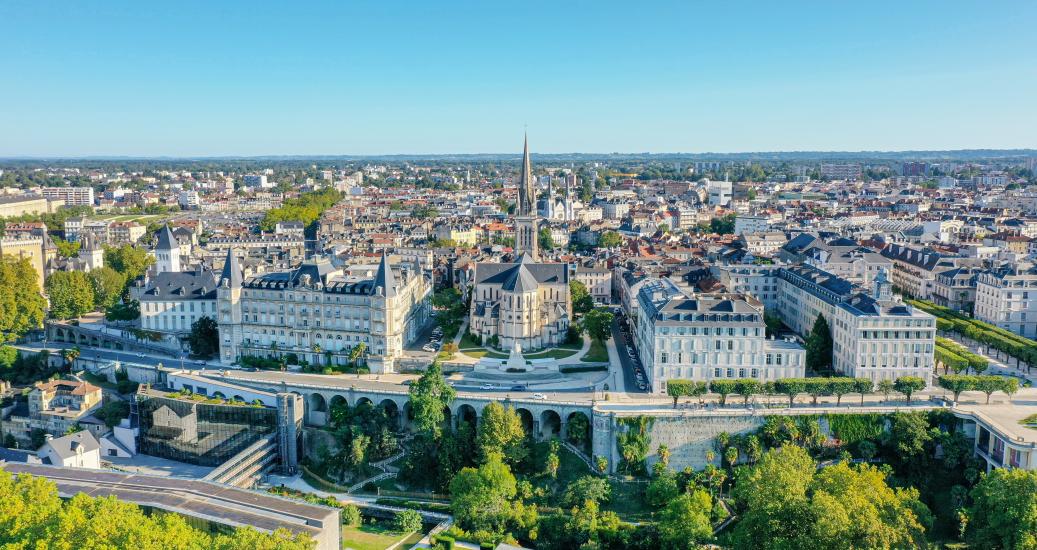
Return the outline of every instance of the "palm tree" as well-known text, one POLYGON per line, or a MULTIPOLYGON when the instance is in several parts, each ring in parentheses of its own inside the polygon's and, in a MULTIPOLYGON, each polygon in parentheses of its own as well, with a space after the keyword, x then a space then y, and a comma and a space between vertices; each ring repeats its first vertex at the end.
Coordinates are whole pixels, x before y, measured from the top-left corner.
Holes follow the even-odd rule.
POLYGON ((71 348, 67 348, 63 350, 62 355, 70 371, 73 369, 75 361, 81 354, 80 348, 77 345, 71 348))
POLYGON ((320 344, 313 344, 312 349, 314 353, 315 365, 320 368, 320 355, 322 351, 322 348, 320 344))
POLYGON ((367 348, 365 343, 360 342, 350 350, 349 358, 351 363, 355 366, 359 360, 365 353, 367 348))

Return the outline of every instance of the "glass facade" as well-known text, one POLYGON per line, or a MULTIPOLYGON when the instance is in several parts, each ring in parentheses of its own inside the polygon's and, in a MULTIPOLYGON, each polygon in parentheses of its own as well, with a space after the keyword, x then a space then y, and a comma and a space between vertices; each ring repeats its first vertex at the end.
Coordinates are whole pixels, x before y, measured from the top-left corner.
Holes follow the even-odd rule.
POLYGON ((277 430, 277 408, 206 403, 187 399, 165 397, 153 394, 137 394, 137 413, 140 431, 139 448, 141 453, 198 465, 216 467, 262 438, 273 436, 277 430))

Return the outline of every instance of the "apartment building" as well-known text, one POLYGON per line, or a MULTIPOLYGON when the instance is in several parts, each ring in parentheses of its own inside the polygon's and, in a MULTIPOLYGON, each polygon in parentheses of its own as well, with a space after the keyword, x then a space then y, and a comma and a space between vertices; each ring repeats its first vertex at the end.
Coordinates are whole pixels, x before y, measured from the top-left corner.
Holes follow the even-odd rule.
POLYGON ((935 286, 936 273, 957 267, 958 258, 949 257, 927 248, 917 248, 896 244, 890 244, 881 251, 881 255, 890 260, 893 264, 891 275, 891 283, 903 292, 918 299, 931 300, 935 286))
POLYGON ((42 196, 49 200, 59 200, 64 201, 65 206, 93 206, 95 197, 93 187, 44 187, 41 191, 42 196))
POLYGON ((643 285, 638 295, 641 312, 634 328, 635 341, 652 392, 663 393, 669 379, 687 379, 707 381, 718 379, 753 378, 763 381, 803 376, 805 368, 805 350, 793 341, 766 339, 763 304, 750 295, 722 294, 685 295, 670 279, 653 279, 643 285))
POLYGON ((1037 268, 1031 267, 1025 269, 1011 266, 1005 266, 976 275, 975 304, 975 318, 987 322, 1025 337, 1037 339, 1037 268))
POLYGON ((830 327, 833 341, 833 369, 846 376, 868 378, 876 382, 885 379, 891 380, 904 376, 917 376, 929 382, 932 376, 935 333, 935 317, 902 302, 892 294, 892 285, 883 271, 875 278, 871 293, 859 292, 850 282, 810 266, 802 265, 778 270, 779 288, 778 308, 784 322, 801 335, 808 335, 819 315, 824 315, 830 327))
MULTIPOLYGON (((83 419, 95 412, 102 404, 102 389, 82 380, 54 380, 46 382, 37 382, 29 394, 27 406, 16 407, 7 420, 2 421, 2 431, 4 436, 9 434, 26 445, 31 441, 32 431, 38 429, 50 434, 63 435, 83 419)), ((94 435, 99 436, 104 426, 88 423, 83 426, 96 431, 94 435)))
POLYGON ((391 267, 384 254, 378 266, 352 266, 348 272, 323 259, 308 260, 299 267, 288 271, 265 273, 244 278, 234 251, 229 249, 217 290, 221 359, 228 363, 243 355, 274 357, 290 352, 315 364, 329 360, 339 364, 348 364, 351 349, 362 343, 366 348, 367 362, 373 372, 392 372, 396 360, 402 356, 403 347, 413 342, 429 320, 432 284, 419 269, 400 265, 391 267))
POLYGON ((573 275, 574 279, 584 284, 595 302, 607 304, 612 302, 612 271, 603 265, 583 265, 581 264, 576 266, 573 275))

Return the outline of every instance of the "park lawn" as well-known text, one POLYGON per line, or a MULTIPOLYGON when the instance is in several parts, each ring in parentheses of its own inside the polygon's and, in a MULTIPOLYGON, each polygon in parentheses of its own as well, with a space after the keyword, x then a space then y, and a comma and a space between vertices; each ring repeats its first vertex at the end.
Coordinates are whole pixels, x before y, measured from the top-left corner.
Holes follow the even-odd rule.
POLYGON ((508 355, 483 348, 474 349, 462 350, 461 352, 466 355, 473 358, 479 359, 483 357, 487 357, 499 359, 507 359, 508 355))
POLYGON ((560 359, 569 357, 575 354, 579 349, 551 349, 545 351, 527 354, 523 354, 524 359, 543 359, 547 358, 556 359, 560 359))
POLYGON ((605 344, 601 341, 596 339, 592 339, 590 347, 588 351, 580 360, 586 362, 608 362, 609 358, 605 344))
POLYGON ((419 541, 424 533, 420 532, 405 536, 392 530, 383 522, 365 523, 360 526, 342 526, 342 548, 349 550, 384 550, 402 540, 407 539, 401 547, 408 548, 419 541))
POLYGON ((568 349, 577 350, 581 349, 583 345, 582 339, 576 342, 570 343, 562 343, 559 347, 563 349, 568 349))
POLYGON ((482 344, 479 340, 470 333, 466 332, 467 333, 463 334, 459 342, 459 346, 461 349, 476 348, 481 348, 482 344))

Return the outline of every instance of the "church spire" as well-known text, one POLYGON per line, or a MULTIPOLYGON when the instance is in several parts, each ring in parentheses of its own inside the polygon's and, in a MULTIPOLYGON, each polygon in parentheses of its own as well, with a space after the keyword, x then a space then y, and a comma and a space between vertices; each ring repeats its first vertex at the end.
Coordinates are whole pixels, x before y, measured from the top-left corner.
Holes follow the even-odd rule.
POLYGON ((533 182, 530 158, 528 144, 528 135, 524 135, 524 148, 522 162, 521 173, 518 188, 518 202, 517 215, 524 216, 535 215, 536 209, 536 201, 535 186, 533 182))

